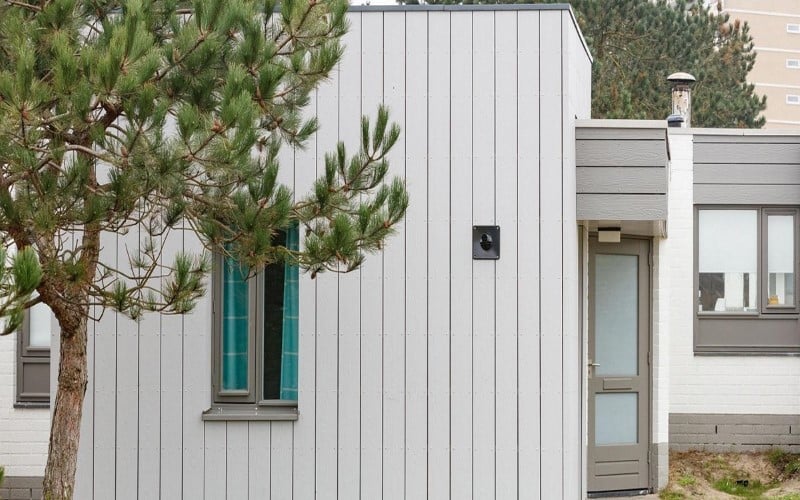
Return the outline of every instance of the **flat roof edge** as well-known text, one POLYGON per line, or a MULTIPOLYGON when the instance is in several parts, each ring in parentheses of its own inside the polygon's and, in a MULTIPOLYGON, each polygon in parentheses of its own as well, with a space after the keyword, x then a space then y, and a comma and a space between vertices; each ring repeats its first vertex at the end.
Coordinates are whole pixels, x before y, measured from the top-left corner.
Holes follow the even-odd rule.
POLYGON ((619 128, 634 129, 667 129, 667 124, 666 120, 644 120, 622 119, 580 119, 575 122, 576 128, 619 128))
POLYGON ((416 5, 352 5, 348 8, 348 12, 418 12, 455 11, 565 11, 569 12, 573 25, 578 35, 584 50, 591 63, 593 58, 578 23, 571 5, 564 3, 556 3, 554 4, 469 4, 430 5, 428 4, 416 5))
POLYGON ((432 5, 428 4, 410 5, 351 5, 348 10, 354 12, 380 12, 385 11, 389 12, 406 11, 507 11, 530 10, 542 11, 563 10, 571 10, 571 5, 564 3, 556 3, 554 4, 444 4, 432 5))

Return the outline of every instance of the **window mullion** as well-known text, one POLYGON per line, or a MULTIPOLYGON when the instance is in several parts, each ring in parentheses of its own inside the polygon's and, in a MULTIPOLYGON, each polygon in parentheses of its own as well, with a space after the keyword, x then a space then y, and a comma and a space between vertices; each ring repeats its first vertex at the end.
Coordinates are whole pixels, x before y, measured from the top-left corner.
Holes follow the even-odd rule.
POLYGON ((253 389, 253 402, 257 402, 263 399, 263 373, 264 367, 263 352, 264 348, 263 344, 264 318, 263 312, 264 292, 264 272, 263 270, 253 277, 252 292, 251 313, 254 320, 251 335, 251 344, 253 347, 252 367, 251 374, 254 378, 253 389))

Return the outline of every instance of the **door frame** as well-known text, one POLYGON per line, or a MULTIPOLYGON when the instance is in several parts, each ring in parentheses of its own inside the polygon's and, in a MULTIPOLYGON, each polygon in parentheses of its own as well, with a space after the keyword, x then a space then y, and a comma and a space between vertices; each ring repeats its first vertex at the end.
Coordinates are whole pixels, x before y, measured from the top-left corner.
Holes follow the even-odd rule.
MULTIPOLYGON (((589 493, 588 486, 590 461, 589 456, 589 375, 591 368, 589 362, 590 301, 593 295, 589 287, 589 259, 592 253, 592 248, 599 244, 596 231, 591 231, 585 226, 580 226, 582 230, 579 239, 579 256, 580 268, 579 279, 581 300, 579 302, 579 315, 582 333, 581 351, 582 411, 583 440, 582 461, 582 477, 583 491, 589 498, 607 496, 608 492, 589 493)), ((656 464, 652 459, 654 450, 653 433, 654 410, 653 403, 654 391, 653 382, 654 368, 653 364, 654 326, 654 276, 653 254, 656 241, 651 237, 646 236, 622 234, 621 241, 632 240, 645 241, 647 244, 648 286, 647 292, 640 294, 647 299, 648 320, 646 324, 647 332, 643 337, 648 341, 646 356, 648 393, 647 398, 647 439, 648 485, 647 489, 642 489, 641 493, 653 492, 656 488, 656 464)))

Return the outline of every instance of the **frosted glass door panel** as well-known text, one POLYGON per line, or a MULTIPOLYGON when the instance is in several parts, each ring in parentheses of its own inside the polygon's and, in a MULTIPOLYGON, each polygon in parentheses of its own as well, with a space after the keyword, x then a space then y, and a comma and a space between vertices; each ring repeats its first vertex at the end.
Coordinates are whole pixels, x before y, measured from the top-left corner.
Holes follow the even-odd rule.
POLYGON ((597 254, 595 261, 595 357, 594 362, 599 364, 595 370, 595 375, 633 376, 638 373, 637 351, 638 345, 638 257, 634 255, 611 255, 597 254))
POLYGON ((595 445, 599 446, 608 445, 626 445, 638 443, 638 393, 614 393, 610 394, 595 394, 595 445))
POLYGON ((51 312, 47 305, 40 303, 29 310, 29 339, 30 347, 39 348, 46 348, 50 347, 51 341, 51 312))

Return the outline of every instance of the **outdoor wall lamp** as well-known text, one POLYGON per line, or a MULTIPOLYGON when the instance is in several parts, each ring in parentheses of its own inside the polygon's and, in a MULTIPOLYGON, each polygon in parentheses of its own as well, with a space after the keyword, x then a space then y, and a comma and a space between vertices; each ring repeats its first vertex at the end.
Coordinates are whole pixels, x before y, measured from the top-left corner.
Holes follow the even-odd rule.
POLYGON ((496 260, 500 258, 500 226, 473 226, 472 237, 473 260, 496 260))
POLYGON ((604 228, 598 228, 598 243, 619 243, 621 240, 621 228, 617 227, 608 227, 604 228))

